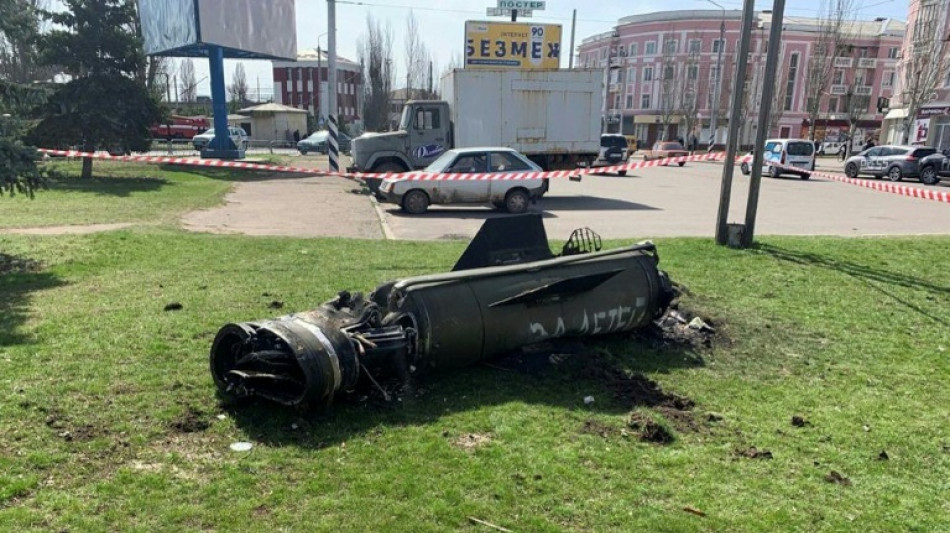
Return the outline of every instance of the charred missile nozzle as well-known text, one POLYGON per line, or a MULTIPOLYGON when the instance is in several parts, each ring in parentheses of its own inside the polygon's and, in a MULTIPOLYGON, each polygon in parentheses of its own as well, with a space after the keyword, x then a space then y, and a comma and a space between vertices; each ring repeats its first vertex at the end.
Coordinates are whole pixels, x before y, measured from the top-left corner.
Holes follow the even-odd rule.
POLYGON ((657 267, 658 261, 652 242, 600 252, 600 238, 588 230, 574 233, 559 257, 551 254, 539 214, 489 219, 450 273, 402 279, 379 286, 368 298, 344 292, 316 309, 263 322, 228 324, 219 331, 211 346, 211 369, 215 383, 224 393, 239 397, 260 397, 286 405, 328 405, 337 393, 352 391, 363 376, 372 381, 387 377, 406 379, 411 369, 453 368, 505 354, 529 345, 559 338, 578 338, 632 330, 645 326, 666 309, 672 297, 671 283, 657 267))

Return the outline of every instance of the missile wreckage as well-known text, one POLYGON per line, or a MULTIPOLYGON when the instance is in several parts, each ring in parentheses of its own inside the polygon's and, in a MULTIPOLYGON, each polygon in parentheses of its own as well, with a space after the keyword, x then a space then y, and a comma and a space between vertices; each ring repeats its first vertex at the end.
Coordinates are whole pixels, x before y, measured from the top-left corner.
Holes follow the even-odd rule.
POLYGON ((588 229, 575 230, 559 255, 552 254, 540 215, 531 214, 488 219, 450 272, 402 279, 379 285, 368 297, 344 291, 318 308, 265 321, 227 324, 218 332, 211 347, 210 364, 214 381, 223 394, 239 398, 261 398, 289 406, 327 406, 336 395, 352 391, 363 381, 404 380, 419 372, 461 367, 557 339, 582 338, 634 330, 648 325, 665 311, 674 294, 668 276, 658 268, 659 258, 651 242, 602 251, 600 237, 588 229))

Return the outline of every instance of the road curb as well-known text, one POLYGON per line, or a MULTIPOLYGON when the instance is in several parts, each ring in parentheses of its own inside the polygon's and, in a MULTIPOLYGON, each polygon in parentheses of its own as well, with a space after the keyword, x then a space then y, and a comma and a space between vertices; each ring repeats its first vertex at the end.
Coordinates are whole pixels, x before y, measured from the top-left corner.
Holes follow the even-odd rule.
POLYGON ((384 236, 386 240, 396 240, 395 236, 385 218, 385 212, 376 198, 371 195, 370 199, 379 222, 384 236))

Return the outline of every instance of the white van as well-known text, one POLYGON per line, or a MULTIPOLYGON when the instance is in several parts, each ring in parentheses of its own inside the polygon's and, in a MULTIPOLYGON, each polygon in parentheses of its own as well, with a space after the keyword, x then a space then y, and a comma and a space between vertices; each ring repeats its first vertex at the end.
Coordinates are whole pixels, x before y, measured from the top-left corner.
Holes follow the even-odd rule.
POLYGON ((763 152, 763 164, 762 173, 776 178, 783 174, 795 174, 807 180, 811 175, 807 172, 797 172, 786 167, 795 167, 814 172, 815 166, 815 143, 806 139, 771 139, 766 141, 763 152), (770 160, 785 168, 769 164, 770 160))

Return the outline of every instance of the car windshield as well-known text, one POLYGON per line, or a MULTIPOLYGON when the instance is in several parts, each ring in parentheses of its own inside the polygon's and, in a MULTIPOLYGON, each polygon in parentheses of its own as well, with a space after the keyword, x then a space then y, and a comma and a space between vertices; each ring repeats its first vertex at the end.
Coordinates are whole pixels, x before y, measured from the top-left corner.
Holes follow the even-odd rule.
POLYGON ((399 129, 402 131, 408 131, 410 128, 412 116, 411 115, 411 107, 409 106, 404 107, 400 121, 399 129))
POLYGON ((787 153, 792 156, 809 156, 813 154, 814 150, 814 144, 810 142, 804 142, 800 141, 798 142, 789 142, 787 146, 787 153))
POLYGON ((423 170, 427 172, 442 172, 456 157, 460 153, 456 150, 448 150, 435 160, 423 170))
POLYGON ((306 140, 317 141, 325 141, 328 135, 327 131, 319 131, 310 135, 306 140))
POLYGON ((627 140, 623 137, 617 136, 601 136, 601 147, 622 148, 627 148, 628 146, 627 140))
POLYGON ((920 148, 916 149, 913 155, 918 158, 922 158, 936 153, 938 151, 933 148, 920 148))

